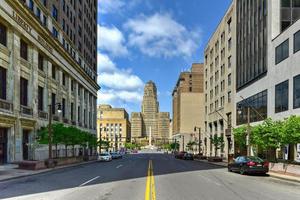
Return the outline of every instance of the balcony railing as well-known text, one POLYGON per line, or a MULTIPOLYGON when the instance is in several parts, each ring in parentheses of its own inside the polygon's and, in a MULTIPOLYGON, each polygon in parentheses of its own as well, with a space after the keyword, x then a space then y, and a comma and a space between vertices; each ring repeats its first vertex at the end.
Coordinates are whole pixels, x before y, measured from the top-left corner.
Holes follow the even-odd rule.
POLYGON ((12 111, 13 107, 13 104, 5 100, 1 99, 0 100, 0 109, 3 110, 12 111))
POLYGON ((21 105, 21 114, 28 115, 28 116, 32 116, 33 114, 33 109, 29 107, 21 105))
POLYGON ((59 121, 59 116, 54 115, 52 118, 54 121, 59 121))
POLYGON ((39 117, 40 118, 44 119, 48 119, 48 113, 43 111, 39 111, 38 113, 39 117))

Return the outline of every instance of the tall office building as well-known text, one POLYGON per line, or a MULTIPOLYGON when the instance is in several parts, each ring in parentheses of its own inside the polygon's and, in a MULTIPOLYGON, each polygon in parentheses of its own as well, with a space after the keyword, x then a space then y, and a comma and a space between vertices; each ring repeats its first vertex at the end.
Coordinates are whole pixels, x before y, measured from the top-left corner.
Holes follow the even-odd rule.
POLYGON ((209 156, 217 155, 225 158, 231 151, 231 139, 232 115, 234 104, 233 98, 235 94, 235 73, 236 47, 235 49, 236 41, 236 14, 235 9, 236 5, 234 0, 208 42, 205 51, 205 76, 204 80, 205 90, 205 126, 204 153, 209 156), (219 149, 215 153, 215 149, 210 138, 215 136, 216 135, 223 138, 225 144, 223 148, 219 149))
MULTIPOLYGON (((237 116, 236 121, 237 125, 246 124, 248 120, 248 109, 250 106, 250 123, 259 122, 269 117, 277 120, 281 120, 291 115, 300 115, 300 92, 299 88, 300 82, 300 72, 298 64, 300 60, 299 52, 300 46, 300 20, 300 2, 297 0, 271 0, 273 1, 261 0, 250 1, 242 0, 237 0, 237 62, 236 69, 237 73, 236 80, 236 84, 237 94, 235 98, 237 116)), ((296 158, 296 145, 290 145, 288 157, 291 159, 296 158)))
POLYGON ((98 87, 97 82, 97 64, 96 60, 97 34, 97 0, 90 1, 74 0, 69 1, 45 0, 2 0, 0 6, 0 136, 0 163, 12 162, 30 159, 44 159, 48 157, 47 149, 34 149, 32 145, 35 141, 37 130, 48 125, 49 105, 52 105, 53 121, 68 125, 72 125, 90 132, 96 135, 96 104, 98 87), (57 112, 57 103, 61 103, 62 113, 57 112))
POLYGON ((204 118, 205 120, 204 111, 204 89, 203 85, 204 81, 204 65, 199 63, 194 63, 189 71, 181 72, 179 76, 178 80, 172 94, 173 117, 172 126, 172 138, 180 142, 181 149, 183 146, 183 135, 185 139, 185 146, 190 141, 196 141, 199 139, 198 132, 194 132, 194 126, 201 128, 201 133, 200 139, 203 140, 204 132, 204 118))
POLYGON ((157 89, 155 83, 151 81, 146 83, 144 90, 144 94, 142 104, 142 113, 136 112, 131 113, 132 134, 132 138, 149 137, 151 131, 152 138, 157 139, 167 139, 169 134, 169 123, 170 118, 169 113, 165 112, 159 112, 159 104, 157 98, 157 89))
POLYGON ((109 105, 99 105, 97 111, 98 112, 97 117, 97 134, 99 139, 101 135, 101 139, 110 143, 110 150, 117 151, 125 147, 125 143, 130 141, 131 136, 130 131, 131 127, 129 119, 129 116, 127 112, 124 108, 113 108, 109 105))

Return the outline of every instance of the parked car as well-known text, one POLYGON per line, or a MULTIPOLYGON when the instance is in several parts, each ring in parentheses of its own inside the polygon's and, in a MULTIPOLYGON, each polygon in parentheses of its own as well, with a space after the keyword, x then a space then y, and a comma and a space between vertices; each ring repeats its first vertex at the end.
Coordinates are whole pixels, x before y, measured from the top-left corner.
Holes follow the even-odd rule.
POLYGON ((112 156, 112 159, 121 159, 122 157, 123 156, 119 153, 117 152, 113 152, 109 154, 112 156))
POLYGON ((189 153, 185 153, 183 156, 183 159, 186 160, 194 160, 194 158, 193 154, 189 153))
POLYGON ((138 152, 138 150, 132 150, 133 155, 134 154, 137 154, 138 152))
POLYGON ((102 153, 98 155, 98 161, 111 161, 112 160, 112 156, 108 153, 102 153))
POLYGON ((261 174, 266 174, 269 170, 269 162, 262 159, 258 157, 254 156, 240 156, 233 160, 233 162, 228 164, 228 171, 233 172, 238 172, 241 174, 248 174, 252 173, 261 174))
POLYGON ((182 152, 176 152, 175 154, 175 158, 179 159, 183 159, 185 154, 186 153, 188 152, 180 151, 182 152))

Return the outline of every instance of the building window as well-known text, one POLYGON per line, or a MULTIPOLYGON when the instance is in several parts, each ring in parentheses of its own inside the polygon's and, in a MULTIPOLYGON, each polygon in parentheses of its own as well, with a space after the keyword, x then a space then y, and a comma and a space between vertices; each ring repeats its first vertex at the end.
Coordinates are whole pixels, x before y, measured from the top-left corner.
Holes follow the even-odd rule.
POLYGON ((43 25, 46 26, 47 26, 47 17, 45 16, 43 16, 43 20, 41 21, 43 21, 43 25))
POLYGON ((32 12, 34 9, 34 4, 33 0, 29 0, 29 8, 32 12))
POLYGON ((7 28, 5 26, 0 23, 0 43, 5 46, 7 45, 7 28))
POLYGON ((80 106, 78 106, 78 121, 79 123, 81 119, 80 118, 80 106))
POLYGON ((228 77, 228 86, 231 86, 232 79, 231 78, 231 74, 229 74, 228 77))
POLYGON ((300 31, 298 31, 298 32, 294 34, 294 53, 298 52, 300 49, 300 31))
POLYGON ((293 91, 294 101, 294 109, 299 108, 300 108, 300 75, 299 75, 295 77, 294 76, 294 81, 293 85, 294 87, 293 91))
POLYGON ((36 15, 39 20, 40 20, 41 14, 41 12, 39 8, 36 8, 36 15))
POLYGON ((66 102, 65 98, 63 98, 62 101, 62 117, 65 118, 65 114, 66 112, 64 111, 66 111, 65 107, 66 109, 66 104, 65 106, 66 102))
POLYGON ((74 80, 71 80, 71 91, 74 91, 74 80))
POLYGON ((57 22, 58 18, 58 13, 57 9, 53 4, 52 7, 52 16, 57 22))
POLYGON ((82 95, 81 94, 81 90, 80 92, 81 89, 81 86, 79 84, 78 87, 78 96, 82 95))
POLYGON ((28 104, 28 80, 27 80, 22 77, 20 79, 20 104, 24 106, 27 106, 28 104))
POLYGON ((47 4, 47 0, 42 0, 43 5, 46 6, 47 4))
POLYGON ((26 59, 24 60, 28 60, 28 46, 26 42, 21 39, 20 44, 20 54, 21 58, 26 59))
POLYGON ((228 33, 230 33, 232 28, 231 29, 232 19, 230 18, 227 23, 228 27, 228 33))
POLYGON ((291 0, 281 0, 281 7, 284 7, 289 8, 291 5, 291 0))
POLYGON ((230 52, 232 45, 232 41, 231 37, 228 41, 228 49, 230 52))
POLYGON ((44 58, 42 54, 40 52, 38 55, 38 70, 39 68, 42 72, 44 70, 43 65, 44 58))
POLYGON ((52 93, 51 98, 51 102, 52 114, 56 115, 55 114, 56 112, 54 111, 56 111, 55 107, 56 101, 56 94, 52 93))
POLYGON ((7 83, 6 84, 7 78, 7 70, 4 68, 0 67, 0 99, 6 99, 7 83))
POLYGON ((43 87, 38 86, 38 110, 43 111, 44 104, 43 100, 44 98, 43 97, 44 91, 43 87))
POLYGON ((275 113, 283 112, 284 111, 288 110, 288 94, 289 84, 288 80, 286 81, 281 83, 275 86, 275 113))
POLYGON ((232 62, 232 57, 230 55, 228 58, 228 68, 231 68, 232 62))
POLYGON ((71 111, 71 119, 73 122, 74 118, 73 116, 74 114, 74 103, 71 103, 71 109, 70 107, 71 111))
POLYGON ((62 80, 63 86, 66 86, 66 77, 65 73, 62 73, 62 80))
POLYGON ((56 79, 56 69, 55 65, 52 65, 52 78, 55 79, 56 79))
POLYGON ((231 101, 231 97, 232 99, 231 95, 231 91, 229 91, 228 94, 228 103, 232 102, 231 101))
POLYGON ((56 28, 54 27, 53 26, 52 35, 56 38, 58 38, 58 32, 56 28))
POLYGON ((278 46, 276 48, 276 64, 277 64, 289 57, 289 39, 288 39, 282 43, 278 46))
POLYGON ((267 95, 268 90, 265 90, 248 98, 242 101, 237 103, 236 109, 237 116, 236 121, 237 119, 237 125, 246 124, 247 122, 248 107, 250 107, 250 122, 254 122, 261 121, 267 118, 267 99, 268 93, 267 95))

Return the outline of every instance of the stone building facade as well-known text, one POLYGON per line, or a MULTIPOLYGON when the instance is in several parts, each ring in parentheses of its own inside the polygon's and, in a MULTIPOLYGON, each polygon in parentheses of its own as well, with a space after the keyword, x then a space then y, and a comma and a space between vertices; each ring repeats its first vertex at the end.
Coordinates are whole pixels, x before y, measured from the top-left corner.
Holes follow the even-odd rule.
POLYGON ((129 120, 129 116, 127 112, 124 108, 113 108, 109 105, 99 105, 97 111, 98 112, 97 117, 97 134, 99 139, 101 135, 101 139, 105 141, 109 141, 110 145, 110 150, 115 151, 121 150, 121 148, 124 148, 126 142, 130 142, 131 134, 131 125, 129 120))
POLYGON ((205 48, 204 75, 205 107, 204 142, 204 153, 208 156, 214 156, 216 155, 225 158, 232 152, 232 122, 234 106, 235 86, 236 40, 236 2, 233 1, 209 41, 205 48), (216 135, 223 138, 224 143, 224 147, 219 149, 215 153, 215 149, 210 138, 216 135))
POLYGON ((151 128, 151 134, 152 138, 157 140, 160 139, 167 139, 169 135, 169 131, 170 119, 169 113, 165 112, 159 112, 159 104, 157 98, 157 89, 155 83, 150 81, 145 84, 144 93, 142 105, 142 112, 132 112, 131 117, 132 135, 132 139, 136 138, 140 138, 149 137, 150 131, 151 128))
MULTIPOLYGON (((96 70, 96 56, 91 63, 81 52, 76 44, 80 43, 72 41, 59 19, 68 14, 62 12, 63 5, 56 5, 59 1, 11 0, 2 0, 0 6, 0 94, 0 163, 6 163, 31 159, 46 159, 48 155, 48 149, 36 145, 36 134, 39 129, 48 125, 49 109, 48 105, 52 105, 53 121, 75 126, 96 135, 96 109, 97 91, 99 87, 96 82, 97 78, 96 70), (57 113, 56 103, 61 103, 62 113, 57 113)), ((83 9, 85 1, 72 1, 76 8, 83 9)), ((91 3, 81 15, 89 15, 94 12, 89 12, 91 5, 93 10, 97 9, 91 3)), ((76 19, 72 19, 72 23, 78 23, 76 19)), ((94 16, 91 21, 97 22, 94 16)), ((77 36, 77 29, 73 33, 77 36)), ((82 43, 83 47, 87 43, 82 43)))
POLYGON ((195 141, 199 142, 199 138, 198 133, 194 132, 194 126, 201 128, 201 133, 200 139, 203 140, 204 126, 204 89, 203 85, 204 81, 204 65, 199 63, 193 63, 190 71, 181 72, 175 87, 172 94, 173 119, 172 124, 172 138, 180 142, 181 150, 186 149, 186 144, 191 141, 195 141), (184 139, 185 141, 183 145, 184 139))

